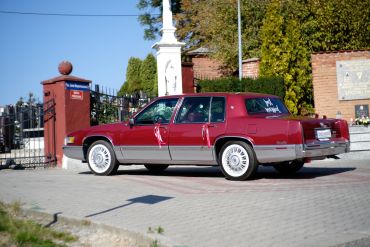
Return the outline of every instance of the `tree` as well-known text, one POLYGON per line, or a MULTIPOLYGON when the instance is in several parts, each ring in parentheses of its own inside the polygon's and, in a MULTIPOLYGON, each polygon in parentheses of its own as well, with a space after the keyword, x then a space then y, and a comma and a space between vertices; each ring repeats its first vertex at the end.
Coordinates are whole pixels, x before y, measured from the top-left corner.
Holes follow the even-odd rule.
MULTIPOLYGON (((154 40, 159 34, 160 30, 162 26, 162 0, 139 0, 137 6, 139 10, 144 10, 145 12, 139 16, 139 21, 141 25, 146 26, 144 33, 144 38, 148 40, 154 40), (152 14, 153 10, 159 10, 160 14, 152 14)), ((181 0, 171 0, 171 7, 173 14, 177 14, 177 13, 181 12, 181 0)))
POLYGON ((260 68, 260 72, 261 76, 275 76, 283 78, 285 83, 285 103, 292 114, 299 114, 311 110, 312 85, 310 61, 310 53, 303 39, 299 28, 300 22, 295 15, 284 14, 284 6, 282 0, 273 0, 268 8, 266 18, 261 29, 262 45, 261 49, 262 57, 260 68))
POLYGON ((156 59, 153 54, 148 54, 146 58, 144 59, 142 63, 140 75, 142 88, 143 91, 152 96, 156 96, 158 91, 157 74, 157 66, 156 59))
MULTIPOLYGON (((213 57, 224 64, 224 69, 231 74, 238 70, 238 46, 237 15, 237 0, 211 0, 212 4, 207 1, 206 3, 208 7, 204 8, 200 20, 201 25, 204 39, 202 46, 208 47, 213 53, 213 57)), ((270 0, 241 0, 241 12, 242 40, 242 54, 244 59, 260 56, 261 40, 260 35, 260 31, 266 11, 267 4, 270 0)))
POLYGON ((121 87, 118 93, 118 96, 122 96, 126 94, 130 94, 142 91, 146 92, 150 96, 157 96, 157 65, 155 57, 151 54, 148 54, 146 58, 142 61, 140 58, 130 57, 126 71, 126 81, 121 87))
POLYGON ((329 51, 355 49, 360 49, 369 48, 370 44, 370 2, 361 0, 311 0, 309 2, 310 10, 314 18, 310 21, 312 33, 308 37, 308 42, 312 51, 329 51))
MULTIPOLYGON (((238 44, 237 39, 237 0, 211 0, 207 1, 191 0, 172 1, 172 9, 177 30, 176 34, 181 42, 186 42, 185 51, 200 47, 204 47, 208 48, 212 51, 211 56, 224 64, 225 72, 234 73, 237 69, 238 44)), ((247 58, 259 56, 260 50, 261 40, 259 36, 259 32, 266 9, 267 3, 271 0, 242 0, 243 54, 244 58, 247 58)), ((161 27, 161 16, 151 15, 147 11, 139 17, 142 25, 146 27, 144 37, 152 39, 156 38, 161 27)), ((148 9, 152 11, 158 10, 162 11, 161 1, 149 0, 140 0, 138 7, 141 10, 148 9)))
POLYGON ((132 57, 128 60, 128 65, 126 71, 126 81, 121 88, 119 92, 119 95, 123 95, 125 93, 131 93, 140 91, 142 87, 141 84, 141 80, 140 76, 141 70, 142 60, 138 58, 132 57))
MULTIPOLYGON (((301 114, 312 109, 312 85, 310 57, 312 52, 345 50, 350 49, 368 49, 370 45, 370 6, 369 1, 355 0, 241 0, 242 10, 243 58, 261 57, 261 76, 279 76, 285 80, 286 94, 285 100, 291 111, 295 114, 301 114)), ((200 47, 207 47, 211 52, 211 56, 221 62, 224 66, 224 72, 229 75, 236 72, 238 57, 236 0, 210 0, 206 1, 194 0, 172 0, 174 17, 177 29, 177 35, 180 41, 186 42, 185 51, 200 47)), ((161 16, 140 23, 148 27, 146 31, 154 38, 161 26, 161 16)), ((141 8, 161 9, 161 0, 140 0, 141 8)))

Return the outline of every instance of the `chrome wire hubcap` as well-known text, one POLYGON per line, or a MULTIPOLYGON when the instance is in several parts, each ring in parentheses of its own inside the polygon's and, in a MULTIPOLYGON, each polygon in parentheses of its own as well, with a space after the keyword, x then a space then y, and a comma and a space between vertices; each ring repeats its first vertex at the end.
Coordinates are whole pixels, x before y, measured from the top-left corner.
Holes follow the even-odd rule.
POLYGON ((111 161, 111 156, 109 151, 106 146, 99 144, 94 146, 91 150, 89 154, 89 159, 90 165, 93 170, 97 172, 104 172, 109 168, 111 161))
POLYGON ((223 153, 222 158, 222 164, 224 169, 230 176, 234 176, 235 177, 243 175, 247 170, 249 166, 249 157, 247 151, 242 146, 235 144, 228 146, 223 153))

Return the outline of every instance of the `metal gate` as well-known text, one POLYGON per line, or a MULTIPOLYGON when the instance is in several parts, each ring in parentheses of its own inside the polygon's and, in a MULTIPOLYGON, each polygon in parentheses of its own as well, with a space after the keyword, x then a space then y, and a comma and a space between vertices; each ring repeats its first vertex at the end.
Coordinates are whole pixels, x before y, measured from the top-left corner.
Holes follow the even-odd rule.
POLYGON ((91 121, 90 123, 92 126, 102 124, 108 123, 119 122, 126 120, 132 116, 136 112, 151 100, 151 96, 142 91, 128 95, 120 96, 110 90, 105 90, 98 85, 95 85, 95 89, 90 91, 90 111, 91 121))
POLYGON ((49 127, 47 136, 45 136, 44 129, 44 123, 49 122, 54 122, 55 118, 55 106, 54 99, 43 104, 17 105, 14 106, 10 105, 5 107, 0 115, 0 169, 9 168, 19 169, 30 168, 56 166, 55 150, 55 146, 47 148, 49 154, 45 155, 45 144, 50 146, 50 141, 54 143, 55 137, 55 123, 51 124, 52 128, 49 127))

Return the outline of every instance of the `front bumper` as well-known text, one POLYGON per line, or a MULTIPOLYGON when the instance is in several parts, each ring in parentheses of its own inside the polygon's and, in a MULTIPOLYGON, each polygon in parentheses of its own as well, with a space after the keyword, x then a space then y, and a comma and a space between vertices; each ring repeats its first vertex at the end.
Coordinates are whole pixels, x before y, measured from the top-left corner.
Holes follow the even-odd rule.
POLYGON ((85 159, 82 146, 63 146, 63 151, 64 155, 68 157, 68 158, 80 160, 85 161, 85 159))

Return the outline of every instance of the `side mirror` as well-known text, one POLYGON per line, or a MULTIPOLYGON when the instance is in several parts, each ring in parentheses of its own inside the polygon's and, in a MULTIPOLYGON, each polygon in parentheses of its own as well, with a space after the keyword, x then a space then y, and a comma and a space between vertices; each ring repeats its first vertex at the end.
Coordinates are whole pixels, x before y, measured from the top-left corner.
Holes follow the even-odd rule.
POLYGON ((133 127, 135 122, 134 119, 135 118, 131 118, 130 117, 129 122, 130 127, 133 127))

